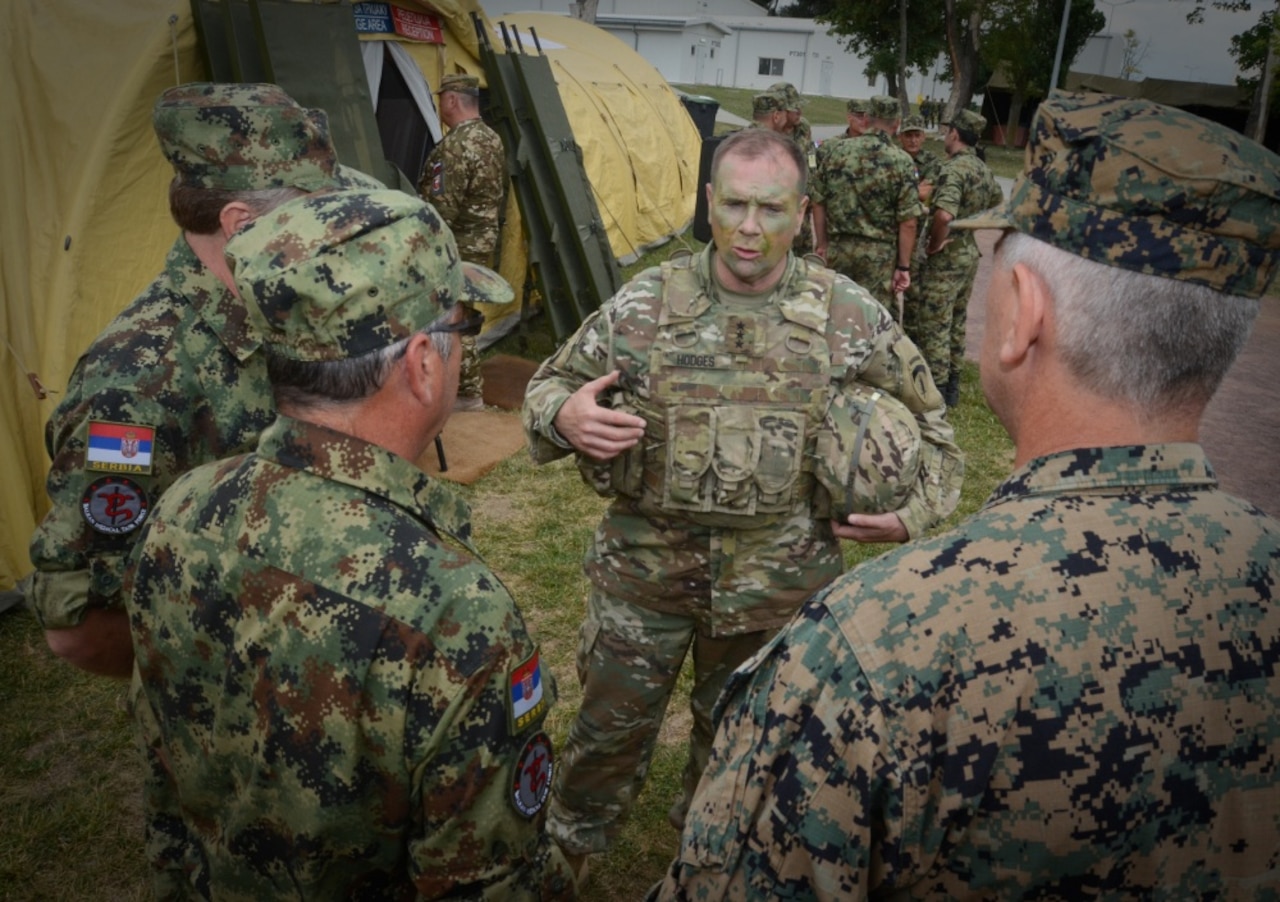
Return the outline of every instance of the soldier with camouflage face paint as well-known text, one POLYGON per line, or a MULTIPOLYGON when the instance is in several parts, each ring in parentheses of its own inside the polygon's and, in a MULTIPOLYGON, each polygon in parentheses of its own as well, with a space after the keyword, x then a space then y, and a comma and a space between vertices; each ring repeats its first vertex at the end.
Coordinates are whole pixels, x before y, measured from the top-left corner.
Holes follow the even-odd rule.
POLYGON ((831 149, 820 156, 811 187, 815 244, 815 250, 832 268, 862 285, 885 306, 894 306, 894 294, 909 288, 911 260, 917 235, 917 219, 926 211, 918 196, 914 162, 893 139, 898 117, 898 102, 889 96, 871 98, 867 132, 857 137, 823 144, 831 149))
POLYGON ((474 551, 466 502, 413 465, 450 417, 459 376, 458 334, 479 325, 460 303, 509 302, 512 291, 496 274, 460 262, 448 229, 429 205, 404 193, 343 191, 297 199, 248 226, 228 242, 227 258, 267 352, 267 370, 280 416, 263 432, 257 452, 193 469, 171 486, 144 527, 130 574, 130 613, 140 690, 133 707, 147 761, 144 806, 156 898, 552 900, 573 898, 572 874, 541 827, 554 761, 543 723, 555 693, 512 597, 474 551))
MULTIPOLYGON (((479 79, 473 75, 452 74, 444 76, 438 93, 440 117, 449 131, 432 150, 426 162, 419 190, 422 197, 432 203, 453 231, 462 259, 489 267, 494 265, 499 233, 499 220, 507 183, 505 155, 500 136, 481 119, 479 101, 479 79)), ((458 404, 460 410, 478 410, 483 408, 483 380, 478 349, 474 335, 464 338, 463 372, 458 404)))
POLYGON ((725 688, 715 746, 660 899, 1264 899, 1280 894, 1280 774, 1275 759, 1280 740, 1280 522, 1220 490, 1196 437, 1203 411, 1242 344, 1280 264, 1280 158, 1235 132, 1170 107, 1105 95, 1054 94, 1035 115, 1025 170, 1002 209, 951 226, 1003 229, 988 295, 981 375, 988 400, 1016 442, 1015 470, 976 515, 950 532, 897 549, 857 568, 806 604, 792 623, 725 688))
POLYGON ((844 569, 839 539, 897 542, 921 534, 955 508, 963 466, 940 399, 917 352, 879 303, 848 279, 788 252, 804 210, 804 162, 794 144, 775 132, 751 128, 731 134, 716 149, 707 191, 713 244, 697 258, 671 262, 637 275, 544 364, 529 383, 523 414, 531 451, 539 463, 576 453, 584 478, 611 501, 584 563, 591 586, 578 650, 584 702, 565 744, 547 828, 578 862, 608 847, 642 786, 671 691, 691 646, 694 660, 693 725, 683 789, 669 816, 678 827, 709 750, 713 703, 727 675, 759 648, 809 594, 844 569))
POLYGON ((121 593, 124 562, 149 509, 178 475, 197 465, 251 449, 274 415, 258 338, 235 295, 222 253, 227 239, 239 227, 291 197, 353 183, 381 186, 374 180, 339 165, 323 111, 303 109, 276 85, 195 83, 169 89, 155 102, 153 124, 161 149, 175 171, 169 194, 171 215, 183 231, 172 246, 161 275, 110 324, 78 361, 63 399, 46 425, 46 446, 53 462, 46 484, 52 507, 32 537, 30 553, 35 569, 30 601, 52 651, 79 667, 100 674, 128 678, 133 660, 121 593))

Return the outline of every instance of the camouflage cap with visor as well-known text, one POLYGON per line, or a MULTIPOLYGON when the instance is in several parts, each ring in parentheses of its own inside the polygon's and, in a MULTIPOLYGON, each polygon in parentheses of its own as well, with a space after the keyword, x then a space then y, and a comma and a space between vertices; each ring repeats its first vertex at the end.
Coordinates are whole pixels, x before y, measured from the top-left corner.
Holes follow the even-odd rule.
POLYGON ((787 110, 785 99, 778 93, 771 91, 767 91, 753 96, 753 115, 759 115, 768 112, 783 111, 787 110))
POLYGON ((458 73, 443 76, 436 94, 450 92, 479 97, 480 92, 480 84, 477 76, 458 73))
POLYGON ((509 285, 493 271, 460 260, 451 231, 430 205, 401 191, 345 191, 314 194, 288 202, 249 224, 229 240, 225 254, 254 326, 274 354, 300 361, 331 361, 357 357, 382 349, 430 325, 460 301, 480 304, 509 302, 514 295, 509 285))
POLYGON ((177 182, 184 187, 241 191, 290 187, 312 192, 344 185, 324 111, 303 108, 275 84, 188 83, 166 90, 153 106, 152 123, 164 155, 174 167, 177 182))
POLYGON ((1040 104, 1033 123, 1024 172, 1017 178, 1004 206, 950 224, 952 228, 1012 229, 1090 260, 1138 272, 1202 284, 1225 293, 1259 298, 1274 278, 1280 258, 1280 157, 1228 128, 1174 108, 1147 101, 1100 94, 1059 94, 1040 104))
POLYGON ((959 109, 946 125, 964 131, 969 132, 976 136, 981 136, 987 125, 987 120, 980 114, 968 109, 959 109))
POLYGON ((789 111, 799 111, 806 102, 801 96, 796 88, 790 82, 776 82, 767 89, 770 92, 775 93, 782 97, 786 105, 785 109, 789 111))
POLYGON ((900 135, 909 132, 922 132, 926 131, 926 127, 924 119, 920 116, 916 115, 911 115, 903 118, 899 130, 900 135))
POLYGON ((878 95, 871 98, 870 103, 870 115, 878 119, 888 120, 899 119, 901 112, 901 107, 899 102, 896 98, 885 95, 878 95))
POLYGON ((846 106, 847 112, 851 114, 864 115, 869 114, 871 109, 870 100, 865 98, 852 98, 847 101, 846 106))

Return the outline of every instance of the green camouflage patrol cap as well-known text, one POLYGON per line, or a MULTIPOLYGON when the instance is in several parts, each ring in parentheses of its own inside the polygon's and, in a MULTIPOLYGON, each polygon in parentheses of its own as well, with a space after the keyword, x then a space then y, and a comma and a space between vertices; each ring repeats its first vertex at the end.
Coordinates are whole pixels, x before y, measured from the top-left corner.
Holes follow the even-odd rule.
POLYGON ((914 131, 926 131, 926 126, 923 118, 917 115, 911 115, 903 119, 899 129, 899 134, 914 131))
POLYGON ((870 113, 871 106, 869 100, 864 98, 851 98, 846 102, 847 112, 851 114, 865 115, 870 113))
POLYGON ((830 501, 830 516, 842 520, 852 513, 884 513, 898 510, 907 500, 919 474, 922 437, 916 419, 904 404, 882 390, 859 384, 834 397, 823 421, 817 430, 814 476, 827 491, 830 501))
POLYGON ((790 82, 779 82, 770 86, 767 90, 782 97, 786 105, 785 109, 789 111, 799 111, 805 102, 795 87, 790 82))
POLYGON ((890 120, 899 118, 901 110, 899 102, 896 98, 884 95, 878 95, 871 98, 870 103, 870 115, 879 119, 890 120))
POLYGON ((1202 284, 1225 293, 1259 298, 1272 281, 1280 258, 1280 157, 1232 130, 1177 109, 1146 101, 1099 94, 1059 94, 1041 103, 1033 122, 1026 166, 1002 207, 951 223, 952 228, 1013 229, 1090 260, 1139 272, 1202 284))
POLYGON ((987 124, 986 118, 969 109, 959 109, 946 125, 962 130, 967 131, 979 136, 985 131, 987 124))
POLYGON ((756 95, 753 99, 753 115, 759 115, 768 112, 787 110, 785 99, 779 94, 772 91, 767 91, 756 95))
POLYGON ((166 90, 154 104, 152 122, 163 153, 174 167, 178 183, 186 187, 240 191, 291 187, 310 192, 337 186, 338 163, 324 111, 303 108, 275 84, 251 84, 189 83, 166 90))
POLYGON ((479 80, 477 76, 462 74, 447 74, 441 79, 440 88, 434 93, 438 94, 449 92, 464 94, 474 96, 479 96, 480 90, 479 80))
POLYGON ((513 296, 510 286, 492 271, 460 260, 452 234, 431 205, 400 191, 330 191, 292 200, 246 226, 229 241, 225 252, 241 297, 255 301, 246 305, 251 319, 273 353, 299 361, 331 361, 361 356, 392 344, 429 325, 458 302, 507 303, 513 296))

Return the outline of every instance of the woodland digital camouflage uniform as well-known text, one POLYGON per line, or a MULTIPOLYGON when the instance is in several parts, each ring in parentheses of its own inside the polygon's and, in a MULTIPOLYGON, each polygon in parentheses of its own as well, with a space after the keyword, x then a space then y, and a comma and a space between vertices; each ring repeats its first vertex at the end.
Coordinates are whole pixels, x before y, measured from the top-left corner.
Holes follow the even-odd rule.
MULTIPOLYGON (((939 171, 946 158, 934 152, 926 146, 922 146, 918 153, 914 155, 908 154, 912 158, 916 173, 917 182, 926 181, 932 182, 936 180, 939 171)), ((919 116, 906 116, 902 121, 899 131, 899 135, 912 131, 926 131, 923 119, 919 116)))
MULTIPOLYGON (((140 689, 134 708, 146 757, 147 846, 158 899, 197 896, 227 900, 473 898, 504 900, 572 898, 572 875, 541 829, 541 809, 551 774, 551 747, 541 727, 555 692, 511 596, 472 548, 468 506, 453 491, 396 454, 361 439, 283 414, 263 433, 258 452, 193 469, 158 504, 138 547, 129 603, 140 689)), ((261 300, 258 327, 281 357, 305 361, 341 359, 378 350, 430 323, 463 296, 447 228, 423 201, 388 190, 374 194, 338 193, 293 202, 241 232, 229 245, 242 294, 261 300)))
MULTIPOLYGON (((500 136, 479 117, 456 124, 449 130, 427 157, 419 193, 434 205, 453 232, 462 259, 493 267, 499 236, 499 219, 505 195, 507 177, 504 148, 500 136)), ((463 337, 464 359, 459 391, 460 397, 481 398, 483 393, 479 356, 473 335, 463 337)), ((470 94, 478 80, 475 76, 446 76, 442 84, 442 92, 454 83, 470 94)))
MULTIPOLYGON (((958 375, 963 365, 968 302, 981 257, 975 239, 970 230, 955 230, 949 234, 947 243, 936 253, 926 256, 920 269, 920 279, 910 287, 905 307, 904 328, 925 356, 936 384, 940 387, 947 385, 952 375, 958 375)), ((931 209, 948 211, 956 219, 970 216, 994 206, 1002 200, 1002 192, 991 170, 971 146, 961 148, 942 165, 931 199, 931 209)), ((922 220, 922 230, 927 234, 928 218, 922 220)))
MULTIPOLYGON (((274 415, 259 339, 247 323, 244 306, 198 258, 181 235, 170 250, 162 274, 111 323, 77 362, 64 396, 46 425, 45 440, 52 462, 46 485, 52 507, 31 538, 30 555, 36 569, 31 594, 34 612, 47 630, 80 624, 89 608, 119 608, 123 565, 148 509, 180 474, 197 465, 249 450, 274 415), (134 432, 136 464, 92 460, 86 449, 96 433, 134 432)), ((338 165, 323 112, 301 108, 275 85, 192 83, 167 90, 156 102, 152 120, 161 148, 183 186, 238 191, 291 187, 312 190, 336 187, 357 174, 338 165)))
POLYGON ((824 143, 817 170, 810 179, 810 201, 826 207, 827 265, 864 286, 881 304, 892 305, 891 283, 897 259, 898 223, 921 216, 925 209, 918 196, 914 165, 909 155, 885 132, 873 129, 862 135, 824 143))
MULTIPOLYGON (((678 273, 657 267, 639 274, 595 314, 532 377, 524 404, 524 422, 534 460, 544 463, 572 452, 553 437, 555 416, 574 389, 617 368, 624 373, 622 387, 609 402, 650 421, 640 447, 602 468, 579 462, 592 484, 624 471, 642 497, 617 496, 608 509, 587 552, 584 569, 593 587, 588 609, 602 620, 588 620, 579 644, 579 674, 616 688, 596 711, 582 710, 592 725, 575 724, 563 754, 547 827, 571 851, 603 849, 642 784, 669 694, 690 639, 689 618, 697 618, 709 637, 751 640, 725 651, 734 666, 761 643, 764 633, 784 623, 807 595, 843 570, 841 551, 808 472, 798 474, 802 505, 755 521, 725 518, 719 524, 651 494, 658 470, 682 437, 668 435, 668 412, 656 405, 660 379, 651 366, 650 349, 657 337, 680 331, 677 323, 659 330, 666 281, 678 273), (607 671, 605 661, 622 662, 619 672, 607 671)), ((898 514, 915 536, 954 509, 964 468, 933 384, 917 380, 924 362, 885 312, 864 290, 824 269, 836 281, 829 308, 832 347, 837 348, 828 378, 832 395, 859 395, 866 387, 878 387, 914 413, 922 441, 919 468, 898 514)), ((719 322, 733 311, 712 287, 710 250, 693 263, 700 290, 689 294, 705 341, 686 355, 693 359, 718 347, 721 363, 711 369, 670 358, 660 378, 701 383, 699 404, 759 396, 760 374, 745 375, 748 356, 775 361, 792 384, 813 376, 795 335, 785 346, 786 323, 821 323, 829 315, 822 302, 798 291, 806 264, 794 256, 760 322, 743 315, 739 329, 719 322), (731 366, 733 342, 744 336, 749 351, 731 366)), ((695 717, 685 784, 690 793, 708 752, 713 694, 693 698, 695 717)), ((827 387, 801 393, 821 411, 827 387)), ((733 469, 719 442, 715 470, 733 469)), ((884 481, 900 477, 886 457, 884 481)), ((796 448, 786 459, 797 462, 805 456, 796 448)), ((820 349, 809 342, 809 359, 820 349)))
MULTIPOLYGON (((1280 899, 1280 780, 1273 753, 1280 741, 1280 522, 1222 491, 1198 444, 1172 443, 1072 449, 1033 458, 1009 477, 974 517, 947 533, 901 547, 860 566, 820 593, 725 689, 715 752, 689 812, 681 850, 657 899, 1054 898, 1280 899)), ((964 221, 960 227, 1011 228, 1103 264, 1215 287, 1224 305, 1264 294, 1280 266, 1280 159, 1239 135, 1178 110, 1105 95, 1057 95, 1041 104, 1034 123, 1027 167, 1002 209, 964 221)))

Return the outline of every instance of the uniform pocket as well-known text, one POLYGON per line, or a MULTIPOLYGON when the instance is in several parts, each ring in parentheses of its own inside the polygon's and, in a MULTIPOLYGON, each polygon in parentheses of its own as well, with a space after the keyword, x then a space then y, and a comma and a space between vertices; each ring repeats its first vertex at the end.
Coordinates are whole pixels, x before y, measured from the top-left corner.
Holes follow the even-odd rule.
POLYGON ((711 407, 677 407, 670 411, 668 417, 668 446, 666 481, 666 501, 670 506, 681 509, 701 509, 702 482, 712 462, 716 424, 716 413, 711 407))
POLYGON ((766 513, 786 512, 793 507, 796 483, 801 469, 806 420, 803 413, 791 411, 766 411, 759 414, 760 453, 755 472, 755 482, 759 492, 757 510, 766 513))

